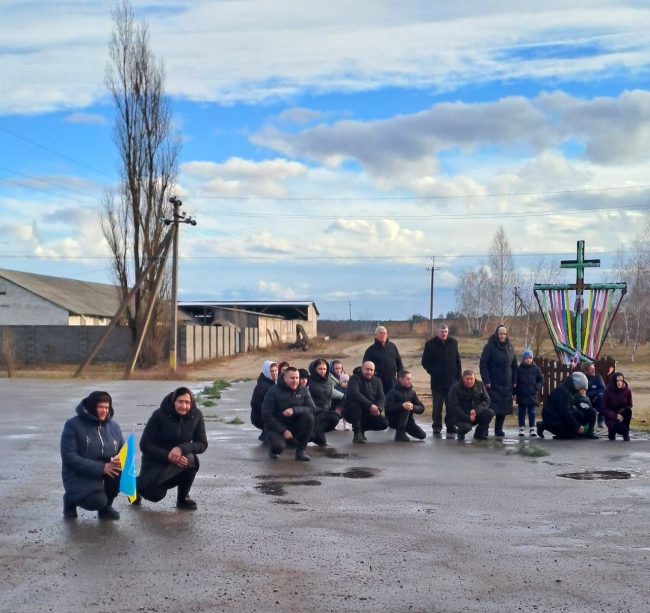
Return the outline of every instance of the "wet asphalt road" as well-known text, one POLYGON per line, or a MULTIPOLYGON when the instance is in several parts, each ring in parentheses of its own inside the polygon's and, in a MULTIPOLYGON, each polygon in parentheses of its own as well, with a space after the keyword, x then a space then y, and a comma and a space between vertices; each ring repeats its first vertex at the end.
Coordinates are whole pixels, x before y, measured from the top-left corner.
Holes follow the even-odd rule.
POLYGON ((175 385, 165 382, 93 382, 0 380, 2 466, 0 470, 0 612, 245 611, 571 611, 649 611, 650 441, 540 441, 551 455, 533 460, 513 453, 519 441, 502 447, 428 438, 424 443, 394 444, 391 432, 368 434, 370 444, 353 447, 350 433, 332 432, 328 450, 309 449, 311 463, 295 462, 290 452, 271 462, 248 420, 248 400, 254 383, 239 383, 225 393, 218 406, 203 411, 228 420, 237 415, 247 423, 238 426, 207 419, 209 443, 192 494, 199 506, 197 513, 175 511, 173 494, 160 503, 131 507, 122 495, 114 506, 123 514, 120 522, 99 522, 92 513, 81 511, 78 520, 62 520, 59 441, 62 426, 80 399, 94 389, 105 389, 113 395, 117 419, 126 435, 134 428, 138 437, 149 414, 175 385), (585 470, 625 470, 632 476, 625 480, 571 480, 557 475, 585 470))

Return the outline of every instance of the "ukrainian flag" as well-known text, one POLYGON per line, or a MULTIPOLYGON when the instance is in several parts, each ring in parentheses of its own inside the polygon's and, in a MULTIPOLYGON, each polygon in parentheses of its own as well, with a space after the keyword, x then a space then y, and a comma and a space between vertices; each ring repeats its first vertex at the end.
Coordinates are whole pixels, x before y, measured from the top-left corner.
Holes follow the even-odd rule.
POLYGON ((122 470, 120 481, 119 491, 127 495, 131 503, 137 498, 136 485, 135 443, 134 431, 132 432, 118 454, 122 470))

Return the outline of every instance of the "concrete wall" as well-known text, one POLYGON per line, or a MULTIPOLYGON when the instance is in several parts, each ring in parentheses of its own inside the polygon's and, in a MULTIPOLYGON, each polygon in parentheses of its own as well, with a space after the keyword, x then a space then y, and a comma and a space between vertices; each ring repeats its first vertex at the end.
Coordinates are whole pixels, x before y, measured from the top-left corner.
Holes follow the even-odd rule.
MULTIPOLYGON (((105 330, 102 326, 39 325, 35 326, 11 325, 13 326, 0 326, 0 331, 7 328, 13 335, 18 359, 25 363, 45 362, 66 363, 81 363, 105 330)), ((131 338, 129 329, 125 327, 116 327, 111 332, 108 338, 93 361, 98 362, 118 362, 127 360, 129 356, 131 338)))
POLYGON ((258 320, 259 338, 259 347, 265 347, 280 343, 291 343, 295 341, 297 336, 297 325, 302 325, 309 338, 315 338, 317 334, 317 324, 316 320, 312 321, 302 320, 286 320, 275 318, 271 318, 260 315, 258 320))
POLYGON ((257 328, 244 328, 217 326, 203 326, 189 325, 179 327, 179 358, 181 364, 188 364, 255 350, 259 347, 257 328))
POLYGON ((15 284, 3 278, 0 281, 0 325, 20 326, 25 325, 58 325, 67 326, 69 315, 68 311, 15 284))

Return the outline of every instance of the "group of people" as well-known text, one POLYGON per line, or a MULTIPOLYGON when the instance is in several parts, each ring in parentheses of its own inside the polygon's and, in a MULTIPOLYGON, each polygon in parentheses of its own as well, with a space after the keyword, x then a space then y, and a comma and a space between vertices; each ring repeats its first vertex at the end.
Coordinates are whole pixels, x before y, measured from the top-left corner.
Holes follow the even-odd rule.
MULTIPOLYGON (((613 372, 607 386, 592 364, 570 376, 546 398, 539 421, 535 413, 543 378, 530 350, 523 351, 519 365, 505 326, 498 326, 480 354, 480 381, 472 369, 462 369, 457 340, 450 336, 447 325, 439 324, 436 335, 425 344, 421 364, 430 376, 433 409, 432 426, 434 436, 442 437, 443 408, 447 437, 462 440, 473 430, 475 439, 486 440, 493 418, 495 437, 504 437, 504 419, 513 412, 514 401, 518 404, 519 434, 524 437, 528 418, 529 435, 543 438, 546 431, 561 439, 594 438, 596 422, 607 427, 610 441, 620 436, 627 442, 632 414, 632 394, 622 372, 613 372)), ((365 352, 362 363, 348 376, 340 360, 315 359, 306 371, 284 362, 264 361, 251 400, 251 423, 261 431, 259 439, 268 445, 269 458, 275 459, 288 447, 294 448, 296 461, 310 461, 306 451, 309 442, 326 446, 326 435, 342 424, 344 430, 353 430, 353 444, 366 444, 366 432, 394 428, 396 441, 424 440, 427 434, 413 418, 425 410, 412 385, 412 374, 405 369, 397 346, 389 340, 385 326, 376 328, 374 342, 365 352)), ((77 507, 97 512, 100 519, 120 519, 112 505, 119 491, 121 465, 118 455, 124 443, 121 428, 115 420, 112 399, 108 392, 94 391, 77 405, 76 415, 65 423, 61 439, 64 517, 77 518, 77 507)), ((142 499, 157 503, 172 489, 177 488, 176 507, 187 511, 198 507, 189 494, 200 464, 198 457, 208 446, 203 418, 190 389, 181 386, 166 396, 148 420, 141 437, 142 467, 136 481, 137 495, 132 504, 141 504, 142 499)))
MULTIPOLYGON (((113 501, 118 495, 122 468, 118 455, 124 443, 121 428, 114 418, 114 410, 111 396, 106 392, 96 390, 78 404, 75 416, 66 421, 61 438, 62 476, 64 488, 63 513, 65 518, 73 519, 77 517, 77 508, 98 512, 99 519, 118 520, 121 514, 113 508, 113 501)), ((208 444, 203 417, 192 392, 186 387, 180 387, 163 398, 159 408, 154 411, 147 422, 140 440, 142 459, 141 471, 136 480, 137 495, 131 504, 139 505, 143 499, 156 503, 162 500, 170 489, 177 488, 176 508, 183 510, 196 510, 197 504, 189 495, 199 467, 198 456, 207 450, 208 444)))

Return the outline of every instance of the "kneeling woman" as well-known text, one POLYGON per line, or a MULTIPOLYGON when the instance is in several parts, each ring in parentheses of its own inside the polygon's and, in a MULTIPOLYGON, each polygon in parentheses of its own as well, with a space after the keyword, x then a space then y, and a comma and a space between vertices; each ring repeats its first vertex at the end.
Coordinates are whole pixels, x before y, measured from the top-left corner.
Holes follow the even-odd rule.
POLYGON ((110 395, 101 391, 94 391, 75 408, 77 415, 66 422, 61 437, 62 476, 65 493, 63 497, 63 513, 65 518, 77 518, 77 507, 97 512, 100 519, 118 520, 120 515, 111 505, 118 494, 121 469, 118 454, 124 442, 120 427, 113 419, 114 412, 110 395))
POLYGON ((632 416, 632 393, 622 373, 616 371, 613 376, 602 397, 601 404, 601 408, 605 418, 606 425, 608 429, 608 439, 615 440, 617 434, 622 436, 624 441, 630 441, 629 428, 632 416))
POLYGON ((142 452, 142 468, 138 478, 137 487, 139 496, 151 502, 158 502, 166 496, 168 490, 178 487, 176 508, 194 511, 198 505, 188 496, 199 467, 197 455, 204 452, 208 445, 202 413, 197 407, 192 393, 187 387, 180 387, 165 397, 160 407, 153 412, 146 425, 140 441, 140 448, 142 452))

